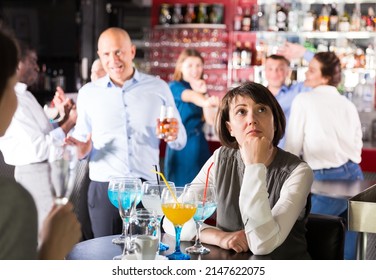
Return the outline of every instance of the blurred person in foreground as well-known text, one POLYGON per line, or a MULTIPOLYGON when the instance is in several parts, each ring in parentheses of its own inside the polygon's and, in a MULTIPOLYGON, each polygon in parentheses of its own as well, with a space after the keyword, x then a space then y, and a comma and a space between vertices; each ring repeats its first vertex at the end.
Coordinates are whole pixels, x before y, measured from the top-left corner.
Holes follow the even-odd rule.
MULTIPOLYGON (((216 129, 222 145, 205 164, 193 182, 205 183, 207 179, 217 188, 218 201, 216 215, 216 227, 205 225, 201 232, 201 241, 206 243, 237 252, 245 252, 250 251, 256 255, 268 255, 273 259, 311 259, 307 250, 306 229, 307 217, 310 209, 309 198, 310 191, 313 180, 313 174, 310 167, 298 157, 277 147, 285 129, 285 120, 283 111, 278 102, 270 91, 262 85, 252 82, 247 82, 227 92, 221 102, 216 122, 216 129)), ((184 225, 182 232, 182 240, 191 240, 196 232, 193 220, 184 225)), ((165 230, 169 233, 173 234, 171 227, 166 223, 165 230)))
MULTIPOLYGON (((358 112, 354 104, 338 92, 337 87, 341 81, 341 67, 339 58, 332 52, 320 52, 315 54, 309 65, 306 75, 305 85, 312 88, 312 91, 301 94, 293 100, 289 123, 287 128, 285 149, 303 158, 313 170, 315 180, 363 180, 363 174, 359 164, 361 160, 362 144, 362 137, 361 124, 358 112)), ((315 213, 341 216, 347 219, 347 199, 333 198, 313 194, 311 212, 315 213)), ((357 234, 347 230, 345 244, 345 259, 356 259, 356 242, 357 234)))
MULTIPOLYGON (((53 206, 43 223, 43 227, 40 233, 40 242, 38 245, 38 217, 35 203, 29 192, 13 180, 8 178, 0 178, 0 249, 0 259, 17 260, 50 259, 64 259, 74 245, 80 240, 81 234, 80 226, 75 215, 72 211, 73 207, 71 203, 61 206, 53 206)), ((11 35, 4 31, 0 30, 0 61, 2 61, 2 66, 0 69, 0 136, 3 136, 10 124, 17 107, 17 97, 14 89, 18 80, 16 72, 18 65, 18 52, 16 42, 11 35)))
POLYGON ((64 139, 69 131, 74 127, 77 116, 73 102, 62 93, 57 91, 53 101, 55 105, 59 110, 65 116, 63 120, 56 124, 52 124, 37 100, 27 88, 37 81, 39 69, 37 62, 37 56, 36 51, 23 42, 20 42, 20 60, 17 71, 18 81, 15 88, 18 104, 16 111, 6 132, 0 139, 0 149, 3 154, 5 163, 15 166, 15 177, 16 181, 24 186, 32 195, 36 203, 38 211, 39 229, 42 225, 42 222, 48 214, 53 203, 49 177, 50 172, 48 160, 52 143, 63 143, 64 139))
POLYGON ((210 149, 203 130, 203 126, 205 122, 213 126, 220 99, 216 96, 208 96, 206 83, 203 79, 204 61, 202 57, 198 51, 194 49, 185 49, 180 54, 177 61, 174 74, 174 80, 168 84, 174 96, 175 102, 178 109, 187 133, 187 145, 181 150, 175 150, 167 147, 164 165, 164 169, 167 180, 172 181, 178 186, 183 186, 187 183, 191 182, 206 161, 211 155, 210 149))
POLYGON ((186 143, 186 133, 171 92, 166 82, 153 76, 141 73, 133 67, 133 60, 137 51, 127 32, 121 28, 111 27, 101 33, 98 40, 98 53, 103 67, 108 75, 85 85, 79 91, 77 102, 78 119, 73 135, 66 138, 66 144, 77 145, 81 158, 89 156, 89 174, 91 181, 88 192, 88 201, 89 213, 94 237, 116 234, 122 232, 122 222, 117 208, 111 204, 107 195, 109 180, 111 176, 128 176, 140 178, 144 180, 154 180, 156 175, 151 169, 159 165, 159 150, 160 140, 156 134, 161 105, 173 107, 177 125, 165 140, 172 149, 182 149, 186 143))

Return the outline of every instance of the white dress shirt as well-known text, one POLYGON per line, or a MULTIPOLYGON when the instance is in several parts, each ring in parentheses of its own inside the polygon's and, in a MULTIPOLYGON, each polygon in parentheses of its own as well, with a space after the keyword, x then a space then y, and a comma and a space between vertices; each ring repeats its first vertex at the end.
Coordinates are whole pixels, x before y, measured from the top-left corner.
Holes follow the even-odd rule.
POLYGON ((53 125, 49 121, 42 108, 34 96, 27 89, 27 85, 22 83, 17 83, 15 87, 18 103, 17 109, 11 123, 4 136, 0 138, 0 149, 2 152, 6 163, 12 165, 17 166, 46 161, 49 156, 49 149, 53 141, 62 141, 66 135, 60 127, 54 129, 53 125))
POLYGON ((338 167, 344 164, 350 160, 357 164, 361 162, 362 139, 361 122, 355 105, 345 97, 339 94, 336 88, 332 86, 325 85, 316 87, 310 92, 302 93, 295 98, 292 105, 290 117, 287 128, 285 150, 297 155, 302 154, 304 160, 310 165, 313 170, 338 167))
POLYGON ((154 169, 153 165, 159 165, 159 148, 160 140, 156 135, 156 127, 160 112, 161 105, 170 105, 174 107, 174 115, 179 121, 179 132, 176 140, 167 144, 172 148, 178 150, 186 146, 186 132, 174 102, 173 96, 166 82, 155 77, 141 73, 136 70, 133 77, 124 83, 123 87, 118 87, 112 83, 108 75, 94 82, 85 85, 79 92, 77 100, 77 111, 78 117, 73 136, 81 141, 86 141, 88 134, 91 133, 93 146, 90 156, 89 165, 89 175, 91 180, 102 182, 109 181, 110 176, 132 176, 151 180, 155 179, 156 174, 151 171, 154 169))

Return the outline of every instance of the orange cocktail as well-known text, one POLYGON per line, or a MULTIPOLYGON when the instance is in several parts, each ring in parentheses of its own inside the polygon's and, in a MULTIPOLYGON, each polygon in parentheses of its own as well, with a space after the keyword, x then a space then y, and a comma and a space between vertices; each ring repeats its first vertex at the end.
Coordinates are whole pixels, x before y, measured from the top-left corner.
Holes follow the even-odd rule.
POLYGON ((167 255, 168 259, 173 260, 189 260, 190 256, 180 251, 180 236, 183 225, 191 219, 194 215, 196 211, 197 207, 197 196, 195 192, 188 188, 180 187, 174 187, 168 186, 162 189, 161 202, 162 210, 168 220, 174 225, 175 231, 175 251, 171 254, 167 255))
POLYGON ((193 217, 195 213, 197 208, 196 205, 187 203, 165 203, 167 204, 162 204, 162 208, 163 212, 170 221, 175 225, 182 225, 192 218, 193 217))

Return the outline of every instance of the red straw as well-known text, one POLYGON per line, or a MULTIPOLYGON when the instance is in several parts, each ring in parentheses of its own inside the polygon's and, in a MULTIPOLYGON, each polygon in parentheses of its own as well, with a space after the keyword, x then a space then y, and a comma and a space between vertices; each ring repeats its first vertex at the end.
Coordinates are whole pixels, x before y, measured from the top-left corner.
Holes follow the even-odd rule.
POLYGON ((208 169, 207 174, 205 187, 203 197, 203 207, 205 204, 207 191, 209 180, 210 169, 211 169, 214 163, 215 162, 212 162, 208 169))

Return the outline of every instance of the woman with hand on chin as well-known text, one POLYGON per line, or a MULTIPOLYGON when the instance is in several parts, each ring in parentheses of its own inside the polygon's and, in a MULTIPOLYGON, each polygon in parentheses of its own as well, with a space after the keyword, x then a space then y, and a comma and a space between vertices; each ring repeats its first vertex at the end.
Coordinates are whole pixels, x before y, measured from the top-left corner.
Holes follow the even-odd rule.
POLYGON ((184 149, 180 150, 173 150, 167 147, 164 166, 165 174, 167 179, 174 182, 178 186, 183 186, 191 181, 211 154, 203 130, 203 123, 214 124, 214 120, 219 101, 218 96, 207 96, 207 84, 203 79, 204 62, 202 57, 198 51, 194 49, 184 49, 177 60, 173 81, 169 83, 170 88, 173 94, 176 105, 187 133, 187 143, 184 149))
MULTIPOLYGON (((310 259, 307 248, 305 223, 309 212, 309 197, 313 176, 312 171, 308 165, 298 157, 277 147, 280 140, 283 136, 285 128, 285 120, 283 112, 279 104, 271 92, 260 84, 249 82, 229 91, 222 99, 217 117, 217 132, 222 145, 205 164, 193 182, 205 183, 207 178, 216 186, 218 201, 215 227, 204 226, 201 232, 201 241, 209 244, 216 245, 224 249, 231 249, 237 252, 246 252, 250 250, 254 255, 268 255, 274 259, 310 259)), ((191 240, 195 234, 194 224, 186 223, 182 232, 182 239, 191 240)), ((172 232, 165 226, 166 231, 172 232)))

